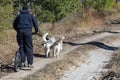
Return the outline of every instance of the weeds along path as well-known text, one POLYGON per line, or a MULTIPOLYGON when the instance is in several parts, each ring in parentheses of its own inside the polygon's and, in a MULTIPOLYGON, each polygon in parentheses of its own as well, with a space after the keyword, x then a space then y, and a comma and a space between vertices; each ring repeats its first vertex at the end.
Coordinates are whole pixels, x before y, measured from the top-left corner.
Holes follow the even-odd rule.
MULTIPOLYGON (((20 70, 19 72, 15 73, 8 73, 8 75, 1 77, 1 79, 0 80, 21 80, 29 75, 33 75, 35 73, 39 70, 42 70, 46 65, 61 59, 63 58, 61 57, 68 53, 72 51, 81 46, 82 45, 72 46, 74 45, 70 46, 72 45, 66 45, 68 46, 64 46, 64 49, 62 54, 64 54, 59 58, 58 59, 52 58, 37 58, 37 59, 34 63, 34 68, 31 70, 26 71, 24 70, 20 70)), ((84 44, 89 42, 98 40, 103 39, 110 36, 114 36, 116 34, 105 32, 107 33, 103 33, 95 35, 91 37, 87 37, 84 39, 79 39, 81 40, 74 42, 77 43, 84 44)), ((104 54, 104 51, 103 52, 104 54)))

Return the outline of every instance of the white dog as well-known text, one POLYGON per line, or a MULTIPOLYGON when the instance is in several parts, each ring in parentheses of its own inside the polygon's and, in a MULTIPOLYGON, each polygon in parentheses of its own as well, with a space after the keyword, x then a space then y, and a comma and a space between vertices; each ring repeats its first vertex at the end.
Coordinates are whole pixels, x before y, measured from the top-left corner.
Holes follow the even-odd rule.
POLYGON ((63 49, 63 41, 65 38, 66 37, 62 37, 57 41, 56 42, 54 45, 54 57, 58 58, 56 57, 60 56, 60 54, 63 49))
POLYGON ((49 39, 47 39, 48 33, 45 33, 42 38, 43 38, 44 43, 45 41, 44 45, 45 53, 46 57, 49 57, 50 53, 50 49, 54 44, 56 41, 54 37, 52 37, 49 39))

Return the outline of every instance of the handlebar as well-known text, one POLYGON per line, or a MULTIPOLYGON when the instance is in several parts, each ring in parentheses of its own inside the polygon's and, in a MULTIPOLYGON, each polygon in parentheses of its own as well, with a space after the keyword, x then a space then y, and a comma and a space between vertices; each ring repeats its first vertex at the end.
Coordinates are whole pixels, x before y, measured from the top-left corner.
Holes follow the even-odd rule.
POLYGON ((42 37, 42 35, 38 32, 39 33, 33 32, 32 31, 32 35, 39 35, 37 36, 42 37))

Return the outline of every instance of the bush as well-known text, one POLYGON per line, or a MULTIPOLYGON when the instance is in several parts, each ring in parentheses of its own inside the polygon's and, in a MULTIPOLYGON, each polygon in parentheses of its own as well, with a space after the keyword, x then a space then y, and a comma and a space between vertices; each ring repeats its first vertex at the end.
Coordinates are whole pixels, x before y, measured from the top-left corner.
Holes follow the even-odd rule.
POLYGON ((37 14, 38 19, 43 22, 52 22, 57 21, 61 19, 62 19, 62 18, 77 12, 81 10, 81 8, 82 4, 81 4, 80 0, 70 0, 72 1, 66 0, 43 0, 39 1, 35 0, 37 1, 33 2, 33 4, 31 5, 35 13, 36 14, 37 14))
POLYGON ((116 0, 86 0, 85 5, 88 9, 91 8, 93 8, 98 11, 111 11, 115 9, 116 5, 116 0))
POLYGON ((13 13, 14 12, 13 3, 7 3, 3 2, 5 3, 0 3, 0 11, 1 9, 0 14, 0 31, 4 29, 8 29, 11 28, 12 24, 11 24, 13 21, 14 16, 13 13))

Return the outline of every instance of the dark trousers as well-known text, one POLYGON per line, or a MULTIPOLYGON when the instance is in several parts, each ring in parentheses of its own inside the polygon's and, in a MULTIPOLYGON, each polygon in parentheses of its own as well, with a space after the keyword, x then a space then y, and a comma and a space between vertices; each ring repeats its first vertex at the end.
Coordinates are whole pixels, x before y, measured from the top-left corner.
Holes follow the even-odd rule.
POLYGON ((29 64, 33 64, 33 50, 32 37, 32 30, 30 29, 20 29, 22 30, 18 30, 17 33, 17 40, 19 47, 20 55, 21 53, 22 62, 25 62, 26 60, 26 56, 27 58, 28 65, 29 64))

